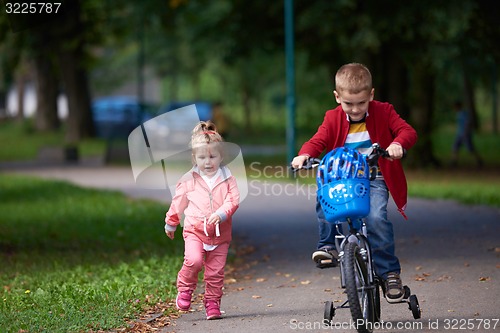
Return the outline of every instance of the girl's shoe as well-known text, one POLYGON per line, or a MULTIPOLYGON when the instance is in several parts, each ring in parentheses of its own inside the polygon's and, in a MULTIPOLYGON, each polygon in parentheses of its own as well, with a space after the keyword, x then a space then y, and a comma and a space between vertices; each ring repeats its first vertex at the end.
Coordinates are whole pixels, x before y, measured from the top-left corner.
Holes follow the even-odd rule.
POLYGON ((207 320, 221 319, 221 315, 220 306, 219 302, 214 300, 209 300, 205 302, 205 304, 207 320))
POLYGON ((185 311, 189 311, 190 307, 191 307, 192 291, 181 291, 183 292, 178 292, 176 299, 176 305, 178 310, 185 311))

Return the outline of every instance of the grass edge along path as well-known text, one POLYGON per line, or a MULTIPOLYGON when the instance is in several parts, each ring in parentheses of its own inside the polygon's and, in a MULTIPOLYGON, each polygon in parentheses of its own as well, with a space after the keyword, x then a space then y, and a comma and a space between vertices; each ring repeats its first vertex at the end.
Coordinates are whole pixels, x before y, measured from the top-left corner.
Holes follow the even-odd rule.
POLYGON ((1 290, 0 307, 0 320, 3 332, 93 332, 130 327, 131 323, 138 321, 141 314, 163 312, 162 325, 169 325, 170 316, 175 318, 175 310, 170 302, 175 296, 175 281, 177 272, 182 263, 183 251, 182 237, 179 232, 174 241, 167 240, 163 231, 163 217, 168 207, 148 200, 132 200, 117 192, 81 188, 62 181, 51 181, 30 177, 0 174, 0 277, 1 290))

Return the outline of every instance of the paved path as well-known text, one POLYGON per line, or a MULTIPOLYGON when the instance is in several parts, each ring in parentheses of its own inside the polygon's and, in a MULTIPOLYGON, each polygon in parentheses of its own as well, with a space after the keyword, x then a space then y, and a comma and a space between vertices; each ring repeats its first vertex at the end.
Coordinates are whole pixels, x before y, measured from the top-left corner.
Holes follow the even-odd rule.
MULTIPOLYGON (((234 280, 228 281, 222 303, 225 314, 223 320, 209 321, 204 320, 204 310, 181 315, 174 330, 179 333, 214 332, 317 332, 326 331, 351 332, 349 310, 339 309, 334 319, 337 326, 330 328, 322 326, 323 304, 327 299, 337 303, 346 299, 339 286, 339 269, 317 269, 309 258, 317 240, 317 228, 314 211, 314 197, 308 197, 303 188, 281 183, 272 183, 249 178, 249 194, 234 217, 234 234, 240 247, 246 248, 249 253, 235 261, 242 270, 234 273, 234 280)), ((451 328, 469 327, 468 331, 485 332, 500 331, 500 323, 490 320, 500 318, 500 257, 500 209, 476 206, 460 205, 450 201, 435 201, 411 199, 407 211, 410 221, 404 221, 391 204, 390 215, 394 223, 397 242, 397 251, 403 266, 402 279, 418 297, 422 310, 422 320, 414 321, 406 304, 390 305, 382 300, 383 327, 376 332, 439 332, 451 328)), ((16 168, 21 172, 51 178, 66 179, 79 185, 120 190, 133 197, 147 197, 165 202, 165 193, 161 191, 145 191, 135 186, 129 168, 73 167, 47 167, 42 169, 16 168)))

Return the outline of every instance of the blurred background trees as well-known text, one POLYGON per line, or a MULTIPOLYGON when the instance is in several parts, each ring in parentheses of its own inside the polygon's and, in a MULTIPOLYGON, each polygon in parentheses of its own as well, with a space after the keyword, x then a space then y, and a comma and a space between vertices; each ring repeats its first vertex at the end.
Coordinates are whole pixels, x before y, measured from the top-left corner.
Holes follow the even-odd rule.
MULTIPOLYGON (((145 2, 118 0, 73 0, 64 2, 62 15, 37 25, 27 23, 20 29, 13 32, 12 17, 0 16, 0 110, 5 108, 7 91, 14 86, 21 95, 26 81, 35 81, 38 104, 35 119, 36 129, 42 131, 58 130, 60 123, 56 108, 58 95, 63 91, 68 101, 68 115, 64 122, 67 142, 75 142, 94 134, 90 106, 93 98, 111 93, 125 83, 135 84, 137 98, 146 99, 145 83, 152 76, 159 78, 161 85, 158 103, 163 104, 170 101, 199 99, 223 102, 225 111, 236 128, 233 132, 247 135, 274 132, 284 141, 285 111, 284 8, 282 1, 204 0, 153 0, 145 2)), ((393 0, 369 1, 353 0, 319 1, 295 0, 295 29, 298 143, 312 134, 321 121, 325 111, 336 106, 333 96, 333 76, 338 67, 347 62, 363 62, 371 68, 374 79, 376 99, 390 102, 419 131, 419 164, 440 164, 430 147, 434 144, 433 133, 437 128, 453 119, 452 103, 459 98, 470 108, 478 130, 497 133, 497 97, 500 54, 500 27, 496 22, 495 3, 487 0, 423 1, 404 2, 393 0)), ((22 114, 23 105, 18 105, 18 113, 22 114)))

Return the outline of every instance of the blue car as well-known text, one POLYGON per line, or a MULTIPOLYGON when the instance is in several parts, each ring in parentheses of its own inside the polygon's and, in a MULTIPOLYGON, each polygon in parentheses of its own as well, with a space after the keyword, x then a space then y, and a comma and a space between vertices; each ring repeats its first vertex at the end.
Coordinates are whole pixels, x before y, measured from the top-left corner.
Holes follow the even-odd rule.
POLYGON ((111 97, 105 97, 96 99, 92 104, 92 110, 95 130, 97 137, 105 138, 109 139, 114 138, 126 138, 132 130, 146 121, 153 118, 155 109, 153 105, 145 103, 139 103, 136 98, 127 96, 115 96, 111 97))
POLYGON ((212 119, 213 114, 212 113, 212 103, 203 101, 195 101, 187 102, 173 102, 164 106, 160 109, 159 114, 161 114, 175 110, 192 104, 195 104, 200 121, 206 121, 212 119))

